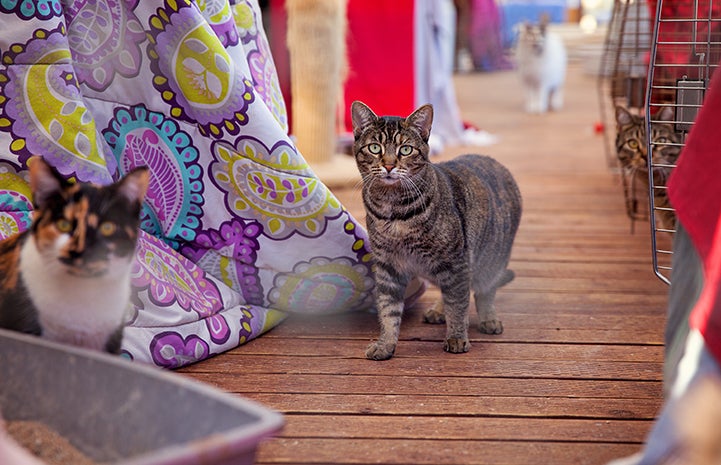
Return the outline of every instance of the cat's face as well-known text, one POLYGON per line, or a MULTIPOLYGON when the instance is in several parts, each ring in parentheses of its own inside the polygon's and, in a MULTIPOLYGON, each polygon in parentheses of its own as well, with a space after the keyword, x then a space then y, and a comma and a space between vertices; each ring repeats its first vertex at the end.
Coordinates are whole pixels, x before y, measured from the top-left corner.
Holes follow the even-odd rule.
POLYGON ((430 135, 433 113, 432 107, 428 105, 421 106, 406 118, 388 116, 378 117, 368 106, 356 100, 351 107, 354 137, 354 155, 364 183, 389 187, 403 184, 411 179, 429 163, 428 154, 429 154, 428 139, 430 135))
POLYGON ((536 56, 540 56, 543 55, 545 48, 547 36, 546 34, 547 26, 545 22, 542 22, 538 25, 533 25, 528 23, 524 24, 520 31, 518 41, 518 47, 526 52, 536 56))
POLYGON ((69 183, 41 159, 36 157, 30 162, 30 176, 35 208, 32 229, 32 237, 38 251, 49 268, 80 277, 94 277, 126 272, 128 263, 132 260, 138 235, 139 216, 141 204, 148 187, 149 173, 144 167, 129 172, 122 180, 107 186, 100 186, 89 183, 69 183))
MULTIPOLYGON (((616 109, 617 135, 616 144, 618 160, 623 167, 635 170, 639 169, 643 170, 647 169, 647 163, 648 153, 646 135, 646 122, 643 116, 634 115, 624 108, 619 106, 616 109)), ((653 149, 652 159, 654 164, 675 164, 679 149, 677 145, 680 141, 672 123, 674 115, 671 107, 662 107, 651 119, 656 122, 652 126, 651 138, 653 149)))

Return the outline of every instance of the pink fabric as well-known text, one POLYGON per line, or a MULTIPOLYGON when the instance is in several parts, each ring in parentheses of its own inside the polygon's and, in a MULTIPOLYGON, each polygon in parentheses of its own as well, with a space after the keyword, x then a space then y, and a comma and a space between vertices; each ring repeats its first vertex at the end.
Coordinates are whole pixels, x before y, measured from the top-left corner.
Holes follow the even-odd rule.
POLYGON ((501 31, 501 16, 499 8, 495 0, 472 0, 471 12, 472 16, 469 42, 474 64, 477 69, 484 71, 508 70, 514 67, 505 55, 501 31))

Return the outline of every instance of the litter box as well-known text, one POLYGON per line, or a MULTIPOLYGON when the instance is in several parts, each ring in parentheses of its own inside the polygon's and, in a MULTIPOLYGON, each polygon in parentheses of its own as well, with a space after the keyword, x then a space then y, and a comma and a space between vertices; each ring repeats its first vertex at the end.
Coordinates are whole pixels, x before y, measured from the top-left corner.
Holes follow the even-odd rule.
POLYGON ((60 434, 93 460, 114 465, 236 465, 254 463, 258 442, 283 428, 282 415, 253 402, 227 393, 171 372, 129 361, 119 357, 49 342, 37 337, 0 330, 0 414, 7 421, 24 420, 41 422, 60 434))

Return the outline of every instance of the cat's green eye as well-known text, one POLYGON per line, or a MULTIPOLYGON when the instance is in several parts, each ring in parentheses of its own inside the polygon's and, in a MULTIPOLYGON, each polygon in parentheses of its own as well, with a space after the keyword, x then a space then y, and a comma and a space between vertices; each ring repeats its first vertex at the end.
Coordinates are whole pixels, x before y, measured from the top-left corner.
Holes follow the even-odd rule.
POLYGON ((72 224, 70 220, 64 218, 60 218, 62 219, 58 219, 55 223, 55 226, 59 232, 64 233, 69 233, 72 229, 72 224))
POLYGON ((368 145, 368 149, 371 153, 376 155, 381 153, 382 149, 380 145, 376 143, 373 143, 368 145))
POLYGON ((409 155, 413 152, 413 148, 412 147, 407 145, 404 145, 399 148, 399 154, 403 156, 405 156, 409 155))
POLYGON ((628 144, 631 149, 636 149, 640 146, 639 145, 638 141, 634 140, 630 140, 629 139, 628 144))
POLYGON ((104 236, 110 236, 115 233, 116 229, 117 231, 117 226, 113 223, 107 221, 100 224, 99 229, 100 234, 104 236))

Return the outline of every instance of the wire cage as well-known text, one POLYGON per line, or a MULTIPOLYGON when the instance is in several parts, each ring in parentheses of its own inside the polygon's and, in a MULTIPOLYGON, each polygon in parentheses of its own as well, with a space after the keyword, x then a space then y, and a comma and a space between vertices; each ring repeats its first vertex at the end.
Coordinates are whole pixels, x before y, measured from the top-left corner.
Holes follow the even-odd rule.
POLYGON ((642 115, 645 107, 646 82, 648 70, 648 60, 652 39, 652 23, 648 4, 642 0, 614 0, 611 18, 607 27, 601 59, 598 82, 599 104, 604 140, 606 159, 608 167, 619 172, 625 200, 626 212, 631 221, 631 228, 633 232, 635 220, 648 220, 647 195, 647 186, 637 186, 634 177, 620 169, 616 152, 616 134, 615 107, 620 106, 637 115, 642 115))
POLYGON ((655 13, 652 44, 649 60, 645 108, 647 145, 648 161, 651 235, 654 273, 664 282, 670 283, 672 254, 672 236, 675 231, 675 223, 671 227, 662 217, 675 218, 673 208, 663 203, 666 189, 665 181, 675 164, 657 155, 663 152, 681 152, 701 105, 712 75, 721 61, 721 0, 656 0, 650 5, 655 13), (676 137, 672 140, 656 137, 668 124, 672 125, 676 137), (673 117, 671 123, 657 116, 667 108, 672 109, 673 117))

